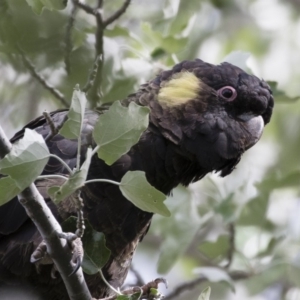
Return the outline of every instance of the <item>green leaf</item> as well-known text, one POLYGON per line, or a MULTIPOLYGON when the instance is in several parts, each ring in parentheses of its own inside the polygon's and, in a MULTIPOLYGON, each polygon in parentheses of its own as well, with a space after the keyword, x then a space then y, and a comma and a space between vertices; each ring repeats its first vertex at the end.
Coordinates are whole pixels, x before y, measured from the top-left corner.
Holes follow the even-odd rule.
POLYGON ((210 299, 211 289, 209 286, 203 290, 198 298, 198 300, 208 300, 210 299))
POLYGON ((294 102, 298 100, 300 100, 300 96, 291 97, 287 95, 284 91, 278 89, 278 83, 275 81, 267 81, 267 82, 272 90, 274 98, 276 99, 276 103, 280 103, 278 102, 285 103, 294 102))
POLYGON ((141 297, 142 293, 135 293, 131 295, 121 295, 117 296, 116 300, 137 300, 141 299, 141 297))
POLYGON ((142 291, 140 292, 135 293, 130 296, 130 300, 137 300, 141 299, 142 293, 142 291))
POLYGON ((156 235, 160 235, 163 241, 160 251, 160 254, 158 262, 158 272, 162 274, 168 273, 178 259, 182 256, 193 240, 201 224, 201 221, 197 211, 197 203, 198 201, 190 189, 180 186, 173 190, 173 196, 171 196, 166 200, 168 207, 171 211, 171 217, 167 219, 157 216, 154 219, 150 230, 156 235))
POLYGON ((140 106, 132 102, 128 107, 123 107, 119 101, 115 101, 106 113, 100 116, 93 133, 93 137, 99 147, 98 156, 102 159, 109 165, 113 163, 124 154, 127 153, 132 146, 137 143, 142 133, 148 127, 148 120, 149 108, 140 106))
POLYGON ((254 295, 259 293, 271 286, 279 282, 288 282, 296 286, 296 287, 300 287, 299 278, 300 274, 300 270, 298 264, 294 264, 286 263, 278 260, 274 260, 259 271, 261 272, 251 277, 245 281, 247 287, 251 295, 254 295))
POLYGON ((259 252, 256 257, 260 257, 263 258, 263 257, 272 255, 272 252, 273 254, 277 246, 284 241, 285 237, 283 234, 282 236, 276 237, 272 237, 269 242, 266 248, 259 252))
POLYGON ((85 94, 85 93, 80 91, 78 85, 77 85, 73 93, 70 109, 67 116, 68 118, 66 122, 63 125, 59 132, 60 134, 69 139, 78 139, 80 136, 84 117, 87 100, 85 94))
POLYGON ((151 57, 154 59, 159 59, 165 55, 166 55, 166 51, 162 48, 155 48, 151 53, 151 57))
MULTIPOLYGON (((85 231, 82 240, 84 251, 84 257, 82 266, 85 273, 92 275, 99 272, 99 271, 105 264, 108 260, 110 256, 110 250, 106 246, 105 237, 103 233, 95 231, 89 222, 85 219, 85 231)), ((64 232, 75 232, 76 228, 77 218, 72 216, 70 217, 62 223, 62 227, 64 232)))
POLYGON ((296 287, 300 288, 299 275, 300 277, 300 268, 299 263, 293 263, 290 267, 288 271, 288 275, 291 283, 292 281, 296 287))
POLYGON ((210 282, 226 282, 231 288, 234 292, 234 286, 232 280, 226 271, 222 269, 215 267, 199 267, 201 268, 197 268, 193 271, 197 274, 206 278, 210 282))
POLYGON ((105 36, 114 38, 115 37, 121 36, 125 37, 129 37, 130 35, 130 33, 128 29, 127 28, 116 25, 115 24, 114 28, 110 29, 105 28, 104 34, 105 36))
POLYGON ((40 15, 44 7, 43 3, 39 0, 26 0, 27 4, 31 7, 34 12, 35 13, 39 15, 40 15))
POLYGON ((117 296, 116 300, 130 300, 130 295, 120 295, 118 296, 117 296))
POLYGON ((223 61, 228 62, 232 64, 237 66, 247 72, 251 71, 247 65, 247 61, 249 58, 251 53, 239 51, 234 51, 230 53, 223 59, 223 61))
POLYGON ((141 26, 142 33, 144 38, 144 42, 148 44, 150 46, 149 47, 153 48, 153 52, 156 48, 160 48, 165 51, 171 54, 179 52, 183 50, 188 40, 187 38, 183 37, 177 37, 179 36, 174 37, 174 35, 166 35, 168 36, 163 35, 160 31, 153 30, 150 24, 151 23, 142 23, 141 26))
POLYGON ((34 131, 29 129, 25 129, 24 137, 12 145, 12 149, 10 153, 5 156, 0 162, 0 172, 9 176, 0 179, 0 206, 10 200, 31 184, 42 172, 49 158, 49 151, 41 135, 34 131))
POLYGON ((213 242, 211 241, 204 241, 204 242, 200 244, 199 249, 202 253, 210 259, 225 258, 223 257, 227 254, 229 247, 229 236, 227 235, 220 235, 217 240, 213 242))
POLYGON ((155 296, 159 295, 159 291, 155 288, 150 288, 150 293, 148 294, 155 296))
POLYGON ((299 170, 298 170, 282 174, 279 172, 270 172, 264 179, 261 183, 257 184, 258 192, 259 190, 258 196, 251 199, 246 203, 241 211, 238 222, 238 224, 243 225, 255 225, 255 226, 264 224, 264 226, 268 224, 268 219, 265 217, 268 209, 270 195, 273 191, 275 186, 276 189, 285 188, 299 187, 300 179, 300 174, 299 170))
POLYGON ((65 8, 67 4, 67 0, 26 0, 27 3, 32 9, 36 14, 40 15, 43 9, 46 8, 52 11, 53 10, 61 10, 65 8))
POLYGON ((162 45, 161 43, 162 48, 166 50, 169 53, 176 53, 182 51, 188 40, 187 38, 178 38, 171 36, 169 36, 162 39, 162 45))
POLYGON ((8 201, 31 184, 42 172, 49 159, 49 151, 42 136, 33 130, 25 129, 24 137, 12 145, 12 149, 0 162, 0 172, 11 177, 1 178, 2 183, 0 185, 0 203, 4 203, 8 201), (6 192, 8 188, 6 184, 10 186, 11 191, 7 194, 6 192))
POLYGON ((261 292, 270 286, 271 286, 281 281, 286 281, 289 276, 290 265, 286 263, 280 263, 273 261, 272 262, 263 268, 261 268, 260 273, 253 276, 246 280, 245 283, 246 286, 249 291, 250 295, 254 295, 259 293, 261 292))
POLYGON ((93 152, 92 148, 89 147, 87 150, 86 156, 85 160, 80 168, 80 172, 81 171, 83 176, 84 176, 86 179, 87 175, 91 161, 92 157, 92 150, 93 152))
POLYGON ((269 200, 269 196, 268 193, 263 193, 261 192, 258 196, 252 199, 248 202, 246 203, 241 212, 239 218, 238 223, 239 225, 243 225, 250 226, 248 225, 261 226, 268 221, 265 218, 268 207, 269 200))
POLYGON ((48 189, 48 191, 49 195, 53 198, 56 204, 57 204, 72 194, 79 188, 83 186, 82 181, 81 173, 80 171, 76 171, 75 173, 71 175, 69 179, 61 186, 53 186, 48 189))
POLYGON ((214 210, 215 212, 220 214, 223 218, 226 223, 233 222, 235 219, 235 215, 237 206, 234 200, 234 193, 230 193, 226 198, 215 206, 214 210))
POLYGON ((163 216, 171 216, 170 212, 163 202, 167 197, 162 193, 149 184, 145 176, 145 173, 141 171, 128 171, 123 177, 120 185, 120 189, 123 195, 136 206, 142 210, 159 214, 163 216))
POLYGON ((87 221, 86 223, 86 227, 84 235, 82 239, 83 244, 84 248, 84 257, 82 266, 85 273, 92 275, 99 272, 99 270, 105 265, 108 260, 110 256, 110 250, 106 247, 106 243, 105 236, 103 233, 95 231, 87 221))
POLYGON ((54 186, 48 189, 48 193, 54 198, 55 203, 58 203, 67 197, 72 194, 78 189, 84 186, 87 176, 92 156, 92 149, 88 148, 86 156, 86 158, 79 171, 75 171, 63 185, 59 187, 58 186, 54 186))
POLYGON ((0 206, 4 204, 13 198, 21 192, 22 190, 17 187, 16 183, 12 178, 8 176, 0 179, 0 206))
POLYGON ((110 79, 114 81, 109 85, 107 85, 102 98, 101 99, 101 104, 109 103, 113 102, 117 99, 121 99, 125 96, 131 93, 132 93, 133 89, 137 82, 137 79, 131 76, 125 76, 122 71, 117 74, 113 74, 112 78, 110 79))

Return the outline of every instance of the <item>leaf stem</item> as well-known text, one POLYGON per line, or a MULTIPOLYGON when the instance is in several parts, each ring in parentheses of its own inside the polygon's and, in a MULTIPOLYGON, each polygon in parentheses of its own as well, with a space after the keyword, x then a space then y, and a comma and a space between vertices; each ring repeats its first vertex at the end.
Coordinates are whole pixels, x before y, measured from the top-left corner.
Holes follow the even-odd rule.
POLYGON ((112 15, 105 20, 104 19, 103 24, 104 28, 108 26, 110 24, 116 20, 123 14, 124 14, 129 5, 131 1, 132 0, 125 0, 121 8, 118 10, 112 15))
POLYGON ((67 170, 70 174, 73 174, 73 171, 65 161, 56 155, 52 154, 50 154, 49 157, 52 157, 58 160, 67 170))
POLYGON ((123 294, 112 286, 110 284, 105 278, 103 273, 101 269, 98 270, 101 277, 105 284, 113 291, 119 295, 121 295, 123 294))
MULTIPOLYGON (((77 155, 76 170, 78 171, 80 170, 80 166, 81 150, 81 136, 80 134, 78 138, 77 149, 77 155)), ((82 127, 80 131, 81 133, 82 131, 82 127)))
POLYGON ((119 182, 107 179, 90 179, 92 180, 88 180, 84 183, 87 184, 97 182, 105 182, 120 186, 122 184, 120 183, 119 182))
POLYGON ((64 107, 69 107, 69 104, 62 93, 50 84, 42 75, 38 73, 35 67, 27 57, 22 49, 18 46, 17 45, 17 50, 18 52, 21 56, 23 63, 33 77, 38 80, 42 86, 52 94, 55 98, 59 100, 64 107))
POLYGON ((100 146, 98 144, 93 150, 91 156, 92 156, 99 150, 100 146))
POLYGON ((67 24, 65 35, 65 56, 64 54, 65 67, 68 75, 70 75, 71 71, 71 67, 70 58, 72 51, 73 47, 72 38, 72 32, 74 28, 75 18, 77 11, 78 7, 75 5, 73 5, 69 19, 68 23, 67 24))
POLYGON ((92 86, 94 85, 97 74, 98 69, 99 65, 99 61, 101 64, 102 57, 102 53, 95 58, 93 65, 92 70, 89 75, 88 79, 85 85, 82 90, 83 92, 87 93, 92 86))
POLYGON ((57 178, 61 179, 68 180, 68 177, 62 175, 56 174, 52 175, 41 175, 37 177, 37 180, 44 179, 53 179, 57 178))

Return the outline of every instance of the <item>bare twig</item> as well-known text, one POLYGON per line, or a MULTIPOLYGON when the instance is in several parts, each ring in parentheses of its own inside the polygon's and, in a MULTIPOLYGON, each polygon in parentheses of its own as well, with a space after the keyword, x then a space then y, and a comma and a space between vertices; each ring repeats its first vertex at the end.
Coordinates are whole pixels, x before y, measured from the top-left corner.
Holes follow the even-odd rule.
POLYGON ((57 134, 58 134, 59 130, 60 130, 67 119, 67 113, 62 120, 62 121, 55 125, 49 113, 45 111, 43 114, 50 128, 50 132, 48 134, 45 139, 45 143, 46 142, 50 140, 57 134))
POLYGON ((93 66, 93 68, 86 85, 85 84, 84 90, 85 92, 89 91, 89 96, 91 103, 91 107, 96 107, 99 103, 101 99, 102 95, 101 87, 102 79, 102 73, 104 57, 103 46, 103 41, 104 29, 110 24, 120 17, 123 13, 124 14, 129 5, 132 0, 125 0, 122 6, 112 15, 105 20, 103 20, 102 15, 102 10, 103 0, 98 0, 96 8, 94 8, 88 5, 83 3, 79 0, 73 0, 74 5, 82 9, 87 13, 95 16, 97 25, 97 29, 95 35, 95 41, 96 39, 95 48, 95 60, 93 66))
POLYGON ((131 0, 125 0, 125 1, 120 9, 116 11, 113 15, 109 17, 105 20, 104 19, 103 24, 104 28, 106 27, 117 19, 123 14, 124 14, 126 10, 130 4, 131 0))
POLYGON ((86 4, 83 3, 79 0, 73 0, 73 3, 77 6, 83 10, 87 13, 90 14, 95 15, 95 9, 86 4))
MULTIPOLYGON (((48 253, 52 259, 64 282, 71 300, 90 300, 91 296, 84 279, 81 267, 77 273, 69 277, 68 275, 73 271, 73 267, 71 263, 72 258, 72 254, 65 239, 61 240, 57 235, 62 232, 61 227, 51 212, 45 201, 34 184, 33 183, 20 194, 19 197, 19 201, 25 209, 27 214, 35 224, 46 244, 48 253)), ((0 126, 0 152, 2 157, 8 153, 12 147, 0 126)))
POLYGON ((233 271, 229 272, 229 276, 230 276, 232 280, 236 281, 243 280, 249 278, 254 275, 254 274, 242 271, 234 270, 236 271, 233 271))
POLYGON ((102 60, 101 55, 99 56, 97 56, 94 62, 91 73, 90 74, 86 84, 85 85, 82 90, 83 92, 87 93, 92 86, 94 85, 97 74, 97 73, 99 66, 99 62, 102 60))
POLYGON ((51 133, 50 131, 50 134, 52 136, 53 136, 57 134, 58 132, 58 131, 51 117, 47 111, 45 111, 43 112, 43 116, 44 116, 46 120, 48 125, 49 125, 51 133))
POLYGON ((101 86, 102 84, 102 73, 104 57, 103 42, 104 29, 101 11, 101 9, 97 9, 95 17, 96 15, 97 28, 95 36, 96 38, 95 49, 96 55, 95 55, 97 62, 98 68, 97 66, 96 75, 94 81, 89 93, 91 101, 92 107, 96 107, 100 100, 102 96, 101 86))
POLYGON ((72 42, 72 32, 74 25, 75 21, 75 17, 78 7, 75 5, 73 5, 73 6, 69 20, 66 28, 65 39, 65 58, 64 58, 66 70, 69 75, 71 71, 70 57, 72 50, 73 47, 72 42))
MULTIPOLYGON (((131 295, 140 292, 142 292, 142 296, 144 296, 140 299, 148 299, 148 297, 150 293, 151 288, 157 289, 159 284, 162 283, 164 283, 167 288, 167 281, 163 278, 158 278, 140 287, 133 287, 122 291, 121 293, 124 295, 131 295)), ((98 300, 114 300, 116 299, 118 295, 114 295, 112 296, 100 299, 98 300)))
POLYGON ((162 278, 158 278, 154 280, 147 283, 140 287, 133 287, 129 289, 122 291, 122 294, 126 294, 129 295, 140 291, 140 288, 143 292, 143 295, 145 295, 149 294, 150 289, 153 288, 157 289, 159 284, 162 283, 164 283, 166 288, 168 287, 168 283, 167 283, 166 279, 162 278))
POLYGON ((119 295, 121 295, 121 291, 120 293, 119 289, 114 288, 106 279, 101 269, 99 269, 99 273, 101 278, 103 281, 107 286, 108 287, 116 294, 116 298, 119 295))
POLYGON ((87 83, 84 88, 84 92, 90 90, 89 94, 91 102, 91 107, 96 107, 101 99, 101 87, 102 77, 103 55, 103 33, 104 29, 103 25, 101 8, 102 6, 102 1, 98 1, 97 7, 95 8, 83 3, 79 0, 73 0, 74 5, 82 9, 87 13, 95 16, 97 24, 97 29, 95 35, 96 42, 95 45, 95 59, 92 70, 91 74, 89 76, 87 83))
POLYGON ((229 268, 231 264, 233 259, 233 255, 235 250, 235 227, 233 223, 230 223, 229 226, 229 248, 227 252, 227 259, 228 259, 227 263, 224 268, 229 268))
POLYGON ((215 267, 221 269, 223 269, 223 267, 219 265, 215 262, 206 256, 207 255, 200 251, 197 252, 197 253, 199 257, 205 266, 215 267))
POLYGON ((102 8, 103 4, 103 0, 98 0, 97 8, 102 8))
MULTIPOLYGON (((57 99, 66 107, 68 107, 69 106, 63 94, 47 82, 36 70, 34 66, 26 56, 25 53, 18 44, 19 43, 15 42, 11 44, 15 48, 16 52, 20 54, 24 65, 29 70, 30 74, 40 82, 45 89, 46 89, 57 99)), ((11 14, 7 12, 8 10, 8 6, 2 0, 1 4, 4 3, 2 8, 3 12, 7 17, 7 21, 8 21, 7 25, 10 29, 10 32, 13 32, 17 37, 20 36, 19 32, 12 19, 11 14)), ((9 54, 8 53, 8 57, 13 58, 13 56, 9 54)))
MULTIPOLYGON (((189 281, 188 281, 179 285, 169 294, 163 299, 166 300, 170 300, 175 298, 182 293, 188 290, 190 290, 205 282, 209 280, 206 277, 202 276, 189 281)), ((246 279, 252 276, 254 274, 250 274, 242 271, 233 271, 228 273, 232 280, 236 281, 246 279)))
POLYGON ((144 281, 142 277, 138 271, 134 268, 133 264, 131 264, 130 269, 130 270, 134 275, 136 277, 136 281, 135 285, 137 286, 141 286, 144 285, 144 281))
POLYGON ((34 66, 29 60, 26 56, 24 52, 21 48, 17 46, 17 49, 21 56, 24 64, 27 69, 28 69, 32 76, 38 80, 42 85, 45 89, 46 89, 57 99, 66 107, 69 107, 69 104, 64 97, 63 94, 47 82, 36 70, 34 66))
POLYGON ((207 278, 203 277, 200 277, 193 280, 183 283, 179 285, 170 293, 164 299, 164 300, 168 300, 172 299, 185 291, 193 289, 193 288, 202 283, 207 281, 207 278))

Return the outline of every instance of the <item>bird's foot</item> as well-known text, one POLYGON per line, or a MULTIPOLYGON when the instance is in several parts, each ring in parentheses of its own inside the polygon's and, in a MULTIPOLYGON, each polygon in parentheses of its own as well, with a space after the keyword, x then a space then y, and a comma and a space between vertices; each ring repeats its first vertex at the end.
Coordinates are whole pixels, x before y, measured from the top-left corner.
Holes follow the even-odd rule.
MULTIPOLYGON (((72 251, 72 260, 71 260, 74 265, 74 269, 69 276, 75 274, 80 267, 82 263, 84 253, 83 248, 82 242, 78 235, 73 233, 68 233, 62 232, 57 235, 61 238, 66 239, 68 245, 72 251)), ((51 271, 51 277, 56 278, 55 274, 57 271, 56 267, 47 251, 47 246, 45 242, 46 241, 42 241, 31 255, 30 262, 36 264, 37 272, 40 273, 41 265, 53 264, 53 267, 51 271)))
POLYGON ((41 270, 41 265, 44 265, 53 264, 53 266, 51 270, 51 276, 54 280, 56 277, 55 272, 56 274, 57 270, 56 267, 47 251, 47 246, 44 240, 38 245, 38 246, 32 254, 30 260, 30 262, 35 264, 38 274, 41 270))
POLYGON ((44 240, 38 245, 38 246, 32 254, 30 260, 31 263, 40 264, 38 265, 45 264, 51 264, 53 263, 47 251, 47 246, 44 240))
POLYGON ((72 250, 72 262, 74 265, 75 266, 74 269, 69 276, 70 276, 76 273, 80 267, 82 263, 84 252, 82 242, 80 236, 79 238, 77 233, 63 232, 61 232, 58 237, 66 239, 67 242, 69 246, 72 250))

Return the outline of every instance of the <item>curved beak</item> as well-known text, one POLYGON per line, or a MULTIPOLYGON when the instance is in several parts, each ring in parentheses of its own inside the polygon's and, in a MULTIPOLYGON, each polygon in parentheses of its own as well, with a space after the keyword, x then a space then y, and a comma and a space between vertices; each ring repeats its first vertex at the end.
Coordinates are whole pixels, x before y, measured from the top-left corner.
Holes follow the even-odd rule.
POLYGON ((258 142, 262 135, 264 127, 264 121, 262 117, 263 116, 255 116, 244 122, 243 121, 243 125, 245 128, 249 133, 252 138, 248 140, 247 139, 247 144, 245 144, 245 150, 249 149, 250 148, 258 142))

